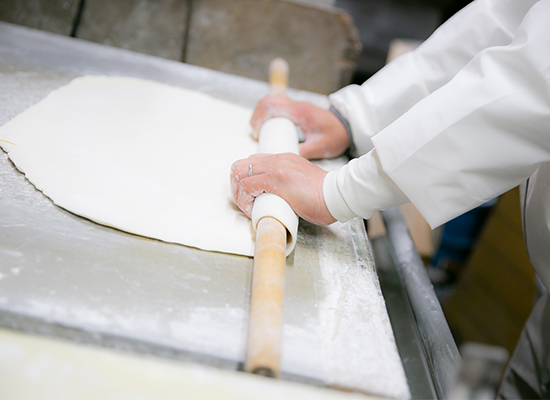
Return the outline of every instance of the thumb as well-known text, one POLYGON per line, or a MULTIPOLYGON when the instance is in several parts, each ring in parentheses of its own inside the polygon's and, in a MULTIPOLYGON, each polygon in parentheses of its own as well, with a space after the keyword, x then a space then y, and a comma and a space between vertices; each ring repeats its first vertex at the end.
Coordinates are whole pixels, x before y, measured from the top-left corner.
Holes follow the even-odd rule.
POLYGON ((317 139, 308 138, 305 142, 299 144, 299 152, 301 156, 307 159, 318 159, 325 158, 323 145, 321 140, 317 139))

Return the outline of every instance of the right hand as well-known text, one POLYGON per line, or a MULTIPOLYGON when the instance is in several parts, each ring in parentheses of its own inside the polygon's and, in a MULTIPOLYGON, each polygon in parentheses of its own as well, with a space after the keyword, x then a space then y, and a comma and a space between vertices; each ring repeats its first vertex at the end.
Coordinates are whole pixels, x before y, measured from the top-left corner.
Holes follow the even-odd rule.
POLYGON ((304 135, 305 141, 299 145, 300 155, 305 158, 312 159, 334 158, 343 154, 350 146, 349 138, 345 128, 338 118, 330 111, 318 107, 306 102, 297 102, 290 100, 285 94, 276 94, 267 96, 258 102, 250 122, 253 128, 253 137, 257 139, 262 125, 266 120, 276 117, 285 117, 291 120, 300 127, 304 135))
POLYGON ((288 203, 298 216, 316 225, 327 225, 336 221, 326 206, 323 194, 323 183, 327 172, 304 158, 292 153, 270 155, 262 154, 255 154, 246 159, 236 161, 231 168, 231 189, 234 203, 250 218, 255 198, 264 193, 273 193, 281 197, 288 203), (254 175, 249 175, 250 167, 254 175))

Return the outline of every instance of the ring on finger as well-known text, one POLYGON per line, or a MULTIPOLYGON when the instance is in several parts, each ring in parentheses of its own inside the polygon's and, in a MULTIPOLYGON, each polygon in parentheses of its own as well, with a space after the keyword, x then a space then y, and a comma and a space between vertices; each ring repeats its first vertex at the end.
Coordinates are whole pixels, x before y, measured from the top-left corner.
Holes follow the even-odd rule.
POLYGON ((249 177, 253 176, 253 166, 254 165, 250 164, 248 166, 248 175, 249 177))

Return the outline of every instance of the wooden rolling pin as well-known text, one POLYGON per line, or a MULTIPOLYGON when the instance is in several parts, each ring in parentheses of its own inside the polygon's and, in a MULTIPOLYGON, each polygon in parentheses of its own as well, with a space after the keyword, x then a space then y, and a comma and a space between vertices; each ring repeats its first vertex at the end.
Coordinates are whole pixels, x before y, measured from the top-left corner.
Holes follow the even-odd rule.
MULTIPOLYGON (((245 371, 269 377, 278 377, 280 373, 280 361, 283 321, 283 310, 284 278, 286 263, 286 253, 287 231, 284 225, 276 219, 271 217, 264 217, 259 220, 256 229, 256 235, 250 306, 246 360, 245 361, 245 371)), ((288 64, 284 59, 278 58, 272 61, 270 65, 269 81, 272 93, 281 93, 286 91, 288 79, 288 64)))

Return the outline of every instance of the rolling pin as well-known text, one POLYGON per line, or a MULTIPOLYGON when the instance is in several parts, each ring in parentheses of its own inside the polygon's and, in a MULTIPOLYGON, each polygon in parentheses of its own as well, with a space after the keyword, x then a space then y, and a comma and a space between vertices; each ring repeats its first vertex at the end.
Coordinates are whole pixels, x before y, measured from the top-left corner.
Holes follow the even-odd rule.
MULTIPOLYGON (((295 241, 298 219, 285 201, 275 195, 267 193, 258 197, 255 201, 252 217, 253 224, 256 228, 256 235, 250 306, 245 370, 252 373, 275 378, 279 376, 283 321, 284 278, 287 252, 293 248, 293 243, 289 248, 289 242, 295 241), (281 201, 288 209, 287 218, 275 218, 271 216, 254 216, 258 210, 275 205, 281 201)), ((298 153, 298 141, 297 128, 290 120, 283 118, 275 118, 267 121, 262 125, 259 136, 260 152, 264 154, 267 147, 270 153, 289 152, 298 153)), ((288 64, 284 59, 278 58, 271 61, 269 77, 271 93, 284 93, 287 87, 288 77, 288 64)))

